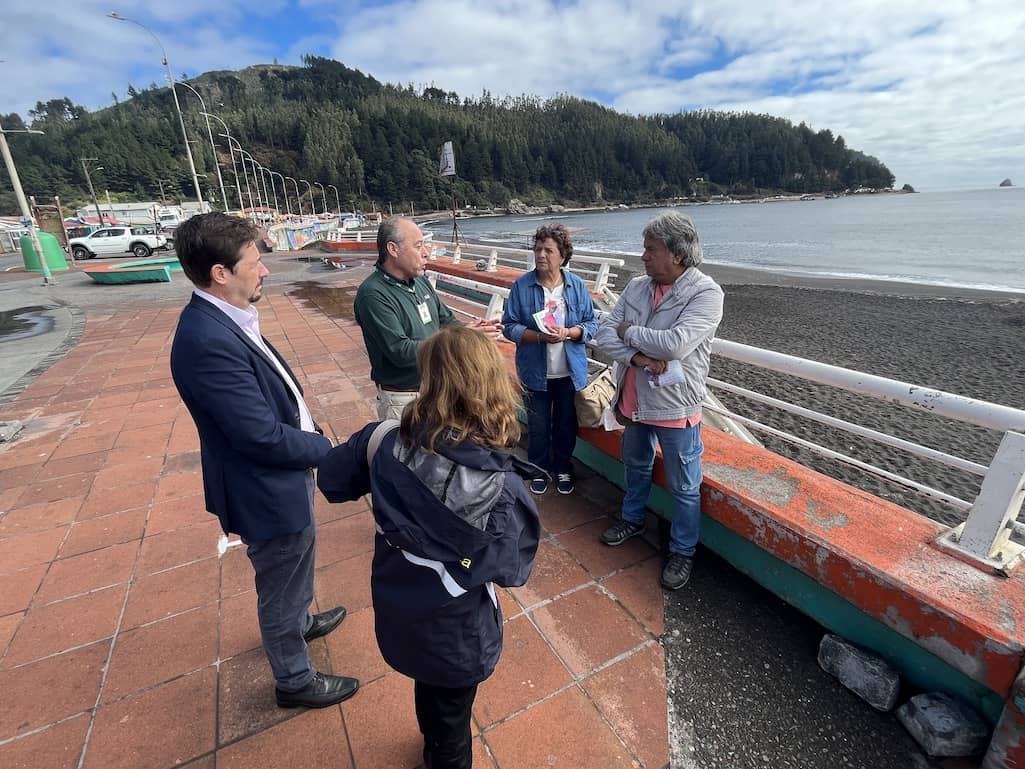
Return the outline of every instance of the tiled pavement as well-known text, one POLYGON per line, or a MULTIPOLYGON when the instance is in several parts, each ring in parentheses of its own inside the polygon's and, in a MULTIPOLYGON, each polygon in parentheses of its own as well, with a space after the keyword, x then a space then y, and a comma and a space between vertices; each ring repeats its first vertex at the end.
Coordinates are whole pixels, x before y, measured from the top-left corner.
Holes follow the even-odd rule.
MULTIPOLYGON (((251 569, 240 547, 217 557, 218 526, 203 509, 197 434, 169 379, 168 352, 179 307, 150 305, 90 311, 79 343, 0 412, 0 420, 21 419, 28 424, 26 434, 0 451, 0 763, 4 769, 134 769, 260 767, 320 767, 411 769, 419 764, 420 742, 413 714, 411 681, 389 670, 376 648, 369 585, 373 525, 366 501, 342 505, 316 504, 319 532, 316 583, 318 609, 344 603, 350 614, 338 631, 310 646, 320 668, 361 677, 364 687, 350 702, 321 711, 283 711, 273 704, 273 682, 260 647, 251 569)), ((495 675, 481 687, 475 707, 475 766, 501 769, 645 767, 659 769, 669 762, 658 554, 639 539, 612 550, 596 542, 616 505, 620 494, 602 478, 584 477, 573 496, 546 495, 540 505, 545 534, 531 580, 522 588, 500 592, 507 627, 504 654, 495 675)), ((311 407, 329 434, 343 437, 374 418, 369 370, 358 327, 309 308, 300 298, 277 291, 260 304, 262 330, 292 363, 308 392, 311 407)))

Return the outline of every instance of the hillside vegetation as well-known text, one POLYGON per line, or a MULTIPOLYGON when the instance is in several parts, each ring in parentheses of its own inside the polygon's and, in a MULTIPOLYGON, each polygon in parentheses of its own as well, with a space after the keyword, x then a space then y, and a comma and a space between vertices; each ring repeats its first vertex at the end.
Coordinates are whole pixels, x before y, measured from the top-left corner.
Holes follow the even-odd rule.
MULTIPOLYGON (((648 203, 680 196, 740 195, 770 192, 816 192, 861 187, 890 188, 895 178, 881 161, 846 147, 843 137, 773 116, 702 111, 635 118, 573 96, 496 98, 487 93, 467 98, 432 87, 420 89, 384 84, 335 60, 310 56, 301 67, 261 65, 238 71, 210 72, 188 80, 257 162, 282 174, 338 187, 343 207, 356 206, 444 208, 450 204, 449 180, 437 177, 439 147, 445 140, 455 143, 458 205, 503 206, 514 196, 532 204, 648 203)), ((103 168, 92 179, 102 200, 105 189, 118 199, 156 199, 159 179, 173 180, 175 196, 194 196, 170 90, 153 85, 141 91, 129 85, 126 99, 112 93, 113 106, 91 112, 65 98, 37 104, 27 117, 28 125, 46 133, 11 140, 26 193, 45 199, 59 194, 70 206, 86 202, 88 192, 79 158, 94 157, 103 168)), ((218 199, 216 174, 206 128, 197 98, 182 87, 179 94, 198 169, 206 199, 218 199)), ((214 132, 231 207, 237 206, 226 141, 215 121, 214 132)), ((0 214, 17 213, 5 171, 0 167, 0 214)), ((2 116, 4 128, 24 128, 23 117, 15 114, 2 116)))

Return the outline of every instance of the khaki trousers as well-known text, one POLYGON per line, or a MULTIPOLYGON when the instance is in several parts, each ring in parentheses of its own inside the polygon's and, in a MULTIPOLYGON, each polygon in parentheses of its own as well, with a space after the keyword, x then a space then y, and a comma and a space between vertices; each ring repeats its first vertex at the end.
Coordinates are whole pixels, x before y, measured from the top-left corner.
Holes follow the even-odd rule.
POLYGON ((384 390, 378 387, 376 402, 377 414, 380 420, 392 419, 401 420, 402 413, 406 405, 417 399, 419 392, 399 392, 384 390))

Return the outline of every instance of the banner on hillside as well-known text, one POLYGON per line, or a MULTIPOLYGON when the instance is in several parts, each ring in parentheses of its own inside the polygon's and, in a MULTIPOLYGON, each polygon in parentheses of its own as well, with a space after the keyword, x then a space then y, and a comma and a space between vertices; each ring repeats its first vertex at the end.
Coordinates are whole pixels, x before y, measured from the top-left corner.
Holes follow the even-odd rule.
POLYGON ((453 145, 451 141, 448 141, 443 144, 441 151, 439 170, 439 176, 456 176, 453 145))

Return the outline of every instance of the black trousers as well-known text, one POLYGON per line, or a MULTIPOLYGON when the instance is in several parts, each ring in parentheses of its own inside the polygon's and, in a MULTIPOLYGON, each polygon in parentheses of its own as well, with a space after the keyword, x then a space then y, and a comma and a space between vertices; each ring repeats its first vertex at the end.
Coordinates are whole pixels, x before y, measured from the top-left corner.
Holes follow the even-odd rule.
POLYGON ((426 769, 472 769, 472 740, 470 726, 471 711, 478 685, 464 688, 448 688, 431 686, 416 680, 414 689, 416 714, 420 730, 424 737, 424 761, 426 769))

